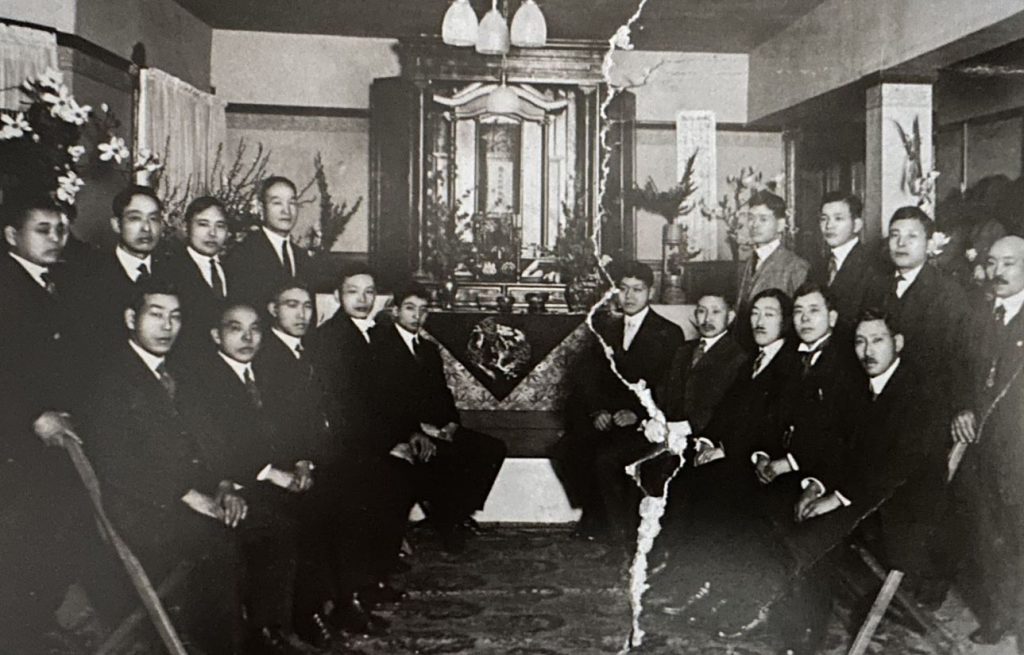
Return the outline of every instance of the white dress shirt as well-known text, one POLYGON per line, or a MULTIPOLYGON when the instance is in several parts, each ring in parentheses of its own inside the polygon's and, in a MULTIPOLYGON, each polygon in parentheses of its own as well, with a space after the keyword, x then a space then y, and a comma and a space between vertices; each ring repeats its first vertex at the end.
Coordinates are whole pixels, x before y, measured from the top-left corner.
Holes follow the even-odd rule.
POLYGON ((301 339, 288 334, 280 330, 276 327, 272 327, 271 329, 274 335, 284 343, 284 344, 297 360, 300 358, 300 353, 299 348, 301 345, 301 339))
POLYGON ((759 354, 763 353, 764 355, 758 368, 752 372, 752 378, 755 378, 768 367, 773 359, 783 347, 785 340, 781 338, 767 345, 759 348, 759 354))
POLYGON ((115 249, 116 256, 125 273, 133 282, 137 281, 141 274, 139 270, 139 265, 145 265, 150 275, 153 273, 152 264, 152 258, 150 254, 143 258, 139 258, 129 253, 119 245, 115 249))
POLYGON ((831 253, 836 262, 836 272, 838 272, 854 247, 859 243, 859 237, 855 237, 844 244, 831 249, 831 253))
POLYGON ((725 335, 728 331, 724 331, 718 335, 714 337, 700 337, 700 346, 702 346, 705 354, 713 348, 725 335))
POLYGON ((292 244, 286 236, 282 236, 272 231, 264 226, 262 230, 269 240, 282 266, 286 265, 282 256, 282 246, 287 243, 287 250, 290 262, 289 263, 292 271, 297 272, 292 244))
POLYGON ((156 370, 164 364, 166 358, 155 355, 147 351, 130 339, 129 344, 142 360, 147 367, 159 381, 161 375, 156 370))
POLYGON ((187 252, 198 268, 204 280, 212 290, 213 284, 211 269, 211 264, 216 266, 220 278, 222 295, 227 296, 226 281, 226 277, 218 256, 207 256, 196 251, 190 246, 186 247, 187 252))
POLYGON ((801 342, 798 347, 798 352, 803 353, 814 352, 811 357, 810 366, 814 367, 821 354, 820 346, 832 335, 831 331, 811 344, 801 342))
POLYGON ((887 370, 876 376, 869 378, 870 387, 875 396, 879 396, 883 392, 885 387, 897 369, 901 361, 899 357, 897 357, 887 370))
POLYGON ((642 310, 631 316, 624 316, 623 350, 628 350, 643 322, 650 310, 650 306, 646 306, 642 310))
POLYGON ((781 239, 778 238, 768 243, 753 248, 758 257, 756 270, 762 266, 766 259, 778 249, 781 245, 781 239))
POLYGON ((897 271, 896 275, 899 276, 901 275, 903 279, 898 282, 896 288, 896 294, 898 298, 902 298, 906 291, 913 283, 923 268, 924 264, 919 266, 906 272, 902 272, 897 271))
POLYGON ((407 330, 396 323, 395 328, 414 357, 416 356, 415 345, 416 347, 416 342, 419 338, 418 333, 412 333, 407 330))
POLYGON ((13 252, 9 251, 7 252, 16 262, 22 266, 35 282, 45 289, 48 285, 42 276, 49 274, 49 269, 21 257, 13 252))
POLYGON ((219 350, 218 355, 230 366, 232 370, 243 384, 246 382, 246 372, 250 380, 255 381, 255 377, 252 370, 251 363, 245 363, 239 362, 229 357, 219 350))
POLYGON ((997 298, 994 307, 1005 307, 1005 313, 1002 324, 1007 325, 1021 310, 1023 304, 1024 306, 1024 290, 1022 290, 1012 296, 1005 298, 997 298))
POLYGON ((362 319, 349 317, 360 331, 367 343, 370 343, 369 330, 375 326, 375 321, 371 318, 362 319))

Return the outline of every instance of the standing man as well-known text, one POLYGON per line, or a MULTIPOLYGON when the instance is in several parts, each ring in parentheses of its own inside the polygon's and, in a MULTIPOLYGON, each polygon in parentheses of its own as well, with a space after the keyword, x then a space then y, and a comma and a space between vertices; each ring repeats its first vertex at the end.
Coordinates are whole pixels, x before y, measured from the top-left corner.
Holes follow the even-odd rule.
POLYGON ((445 377, 443 363, 437 346, 422 335, 421 330, 428 316, 429 294, 421 284, 411 284, 395 291, 394 325, 378 325, 371 330, 382 387, 379 398, 385 403, 379 415, 388 415, 394 426, 394 441, 406 444, 415 461, 413 472, 415 499, 425 503, 431 524, 440 533, 445 550, 460 552, 464 545, 467 524, 476 510, 482 509, 508 450, 501 440, 463 427, 454 399, 445 377))
MULTIPOLYGON (((0 323, 0 494, 0 639, 0 652, 16 654, 37 652, 43 645, 43 636, 57 627, 54 613, 72 582, 95 569, 111 554, 99 540, 86 492, 62 446, 64 440, 75 438, 70 413, 76 409, 74 352, 68 339, 71 324, 57 270, 69 227, 61 209, 42 194, 39 198, 7 199, 2 208, 4 253, 0 253, 0 304, 6 317, 0 323)), ((101 600, 90 586, 94 602, 101 600)))
POLYGON ((739 268, 738 289, 738 315, 745 321, 749 315, 752 298, 765 289, 776 288, 791 296, 807 277, 809 269, 808 263, 783 245, 782 240, 787 228, 785 200, 767 191, 759 191, 749 200, 748 223, 753 249, 750 258, 739 268))
POLYGON ((154 257, 163 230, 163 205, 153 189, 145 186, 131 185, 117 194, 112 203, 113 216, 110 220, 110 225, 117 236, 118 242, 112 253, 83 258, 81 269, 74 271, 69 278, 69 297, 78 327, 78 340, 82 349, 98 353, 123 344, 125 336, 123 309, 132 299, 136 283, 161 274, 163 264, 154 257))
POLYGON ((185 317, 176 352, 204 360, 213 349, 209 330, 215 325, 229 295, 229 283, 221 258, 229 234, 225 208, 219 200, 211 196, 202 196, 189 203, 184 215, 187 243, 184 251, 167 260, 165 270, 167 278, 173 282, 179 292, 185 317))
POLYGON ((863 229, 862 202, 858 196, 839 192, 829 192, 822 198, 819 225, 823 239, 828 249, 824 257, 814 261, 809 278, 827 290, 834 297, 839 317, 837 330, 841 339, 852 340, 856 318, 862 307, 866 290, 874 270, 872 259, 859 239, 863 229))
POLYGON ((263 310, 273 293, 282 283, 295 278, 304 279, 308 277, 309 255, 304 249, 297 248, 290 242, 290 235, 296 223, 298 212, 296 197, 297 191, 295 184, 287 178, 279 176, 270 176, 261 183, 258 195, 261 211, 262 225, 260 229, 248 235, 231 253, 225 262, 228 274, 234 287, 232 293, 238 300, 248 303, 263 310))
MULTIPOLYGON (((582 503, 583 515, 578 532, 585 537, 600 537, 624 544, 634 519, 633 508, 639 492, 622 469, 652 447, 638 428, 647 414, 639 400, 612 371, 602 347, 595 347, 586 356, 568 410, 572 422, 561 444, 561 462, 571 490, 582 503)), ((618 301, 624 315, 612 318, 598 329, 603 340, 611 350, 618 373, 631 384, 643 380, 649 389, 657 391, 663 383, 671 362, 669 353, 675 353, 684 340, 681 328, 650 309, 654 274, 648 265, 634 261, 623 265, 617 275, 618 301)))
POLYGON ((994 299, 976 310, 971 331, 974 342, 968 388, 951 425, 954 441, 970 445, 954 483, 958 497, 963 499, 971 541, 969 548, 981 587, 982 605, 974 610, 981 625, 969 638, 977 644, 996 644, 1007 634, 1016 633, 1019 648, 1024 638, 1024 502, 1024 442, 1021 431, 1024 421, 1024 314, 1024 238, 1009 235, 995 242, 987 254, 986 273, 994 299))
POLYGON ((706 294, 698 300, 693 317, 701 338, 685 342, 675 353, 660 397, 664 402, 666 415, 670 421, 688 421, 694 434, 700 434, 708 424, 715 410, 736 378, 739 371, 747 359, 747 354, 728 331, 737 316, 725 296, 706 294))

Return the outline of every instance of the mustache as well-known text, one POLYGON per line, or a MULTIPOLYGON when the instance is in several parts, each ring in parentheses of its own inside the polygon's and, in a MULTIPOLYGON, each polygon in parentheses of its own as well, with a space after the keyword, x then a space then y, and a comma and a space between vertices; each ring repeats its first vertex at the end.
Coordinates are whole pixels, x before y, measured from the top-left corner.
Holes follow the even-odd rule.
POLYGON ((997 275, 989 280, 989 286, 994 286, 1000 284, 1004 285, 1009 283, 1002 275, 997 275))

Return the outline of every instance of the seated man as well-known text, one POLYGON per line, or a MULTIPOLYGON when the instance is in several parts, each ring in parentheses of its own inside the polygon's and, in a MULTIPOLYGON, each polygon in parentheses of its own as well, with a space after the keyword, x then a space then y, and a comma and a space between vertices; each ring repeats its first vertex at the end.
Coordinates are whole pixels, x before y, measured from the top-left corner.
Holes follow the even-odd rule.
POLYGON ((783 391, 781 401, 781 430, 768 437, 765 447, 751 455, 757 477, 763 484, 769 484, 781 476, 799 471, 802 477, 832 474, 842 464, 847 445, 845 411, 858 393, 863 394, 862 374, 854 369, 853 359, 832 336, 838 317, 831 296, 817 284, 808 281, 798 289, 794 298, 793 321, 799 340, 797 349, 801 362, 801 371, 783 391))
POLYGON ((736 316, 729 302, 722 296, 707 294, 699 298, 695 311, 695 323, 700 334, 700 339, 685 342, 675 353, 663 390, 659 395, 664 404, 664 410, 669 421, 688 421, 693 432, 699 434, 707 425, 716 408, 735 379, 748 356, 728 331, 736 316))
POLYGON ((459 552, 464 544, 466 523, 474 511, 482 509, 508 449, 499 439, 464 428, 444 374, 443 363, 437 346, 420 333, 428 315, 429 293, 422 285, 412 284, 395 292, 394 325, 378 325, 370 331, 381 385, 380 399, 386 403, 380 414, 391 414, 399 454, 410 455, 415 463, 413 470, 415 496, 425 507, 431 523, 439 532, 446 550, 459 552))
MULTIPOLYGON (((571 394, 567 407, 569 426, 560 445, 559 466, 563 468, 570 494, 577 496, 584 510, 579 533, 587 538, 602 537, 624 544, 633 524, 638 491, 623 469, 652 448, 638 428, 646 413, 639 399, 612 370, 603 348, 599 345, 586 354, 579 373, 574 377, 578 385, 571 394)), ((617 373, 632 384, 642 380, 655 393, 662 385, 671 363, 669 353, 674 353, 684 340, 681 329, 649 307, 654 279, 650 266, 637 262, 628 262, 617 273, 619 303, 625 315, 612 318, 598 328, 603 340, 612 351, 617 373)))
POLYGON ((238 578, 234 528, 246 518, 246 502, 235 492, 234 484, 211 471, 201 449, 200 435, 212 426, 194 421, 196 413, 187 411, 178 390, 182 374, 170 371, 166 363, 180 329, 180 306, 174 287, 151 280, 139 284, 134 301, 123 313, 129 336, 116 351, 108 353, 91 390, 91 402, 83 406, 83 422, 88 452, 103 486, 108 515, 156 585, 182 560, 195 560, 198 566, 190 581, 184 632, 207 653, 243 653, 241 639, 242 608, 236 593, 238 578), (190 505, 183 501, 187 498, 203 502, 190 505))
POLYGON ((197 410, 211 421, 213 430, 201 443, 211 469, 245 487, 241 492, 249 507, 249 517, 238 529, 246 564, 245 599, 249 623, 261 627, 272 626, 284 642, 292 638, 292 599, 296 572, 297 496, 303 494, 313 485, 314 449, 306 440, 289 439, 277 429, 265 406, 263 378, 255 376, 252 363, 263 342, 263 330, 256 310, 248 305, 230 304, 220 314, 218 323, 209 333, 217 351, 195 360, 195 371, 181 393, 190 410, 197 410))

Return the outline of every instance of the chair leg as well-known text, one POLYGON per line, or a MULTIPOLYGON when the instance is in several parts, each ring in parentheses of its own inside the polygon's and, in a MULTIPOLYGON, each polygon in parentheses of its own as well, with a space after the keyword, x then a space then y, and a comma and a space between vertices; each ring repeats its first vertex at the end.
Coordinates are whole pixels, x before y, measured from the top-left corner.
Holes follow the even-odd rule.
POLYGON ((888 574, 877 596, 847 655, 861 655, 865 654, 882 618, 891 602, 903 577, 903 572, 896 570, 891 570, 888 574))

